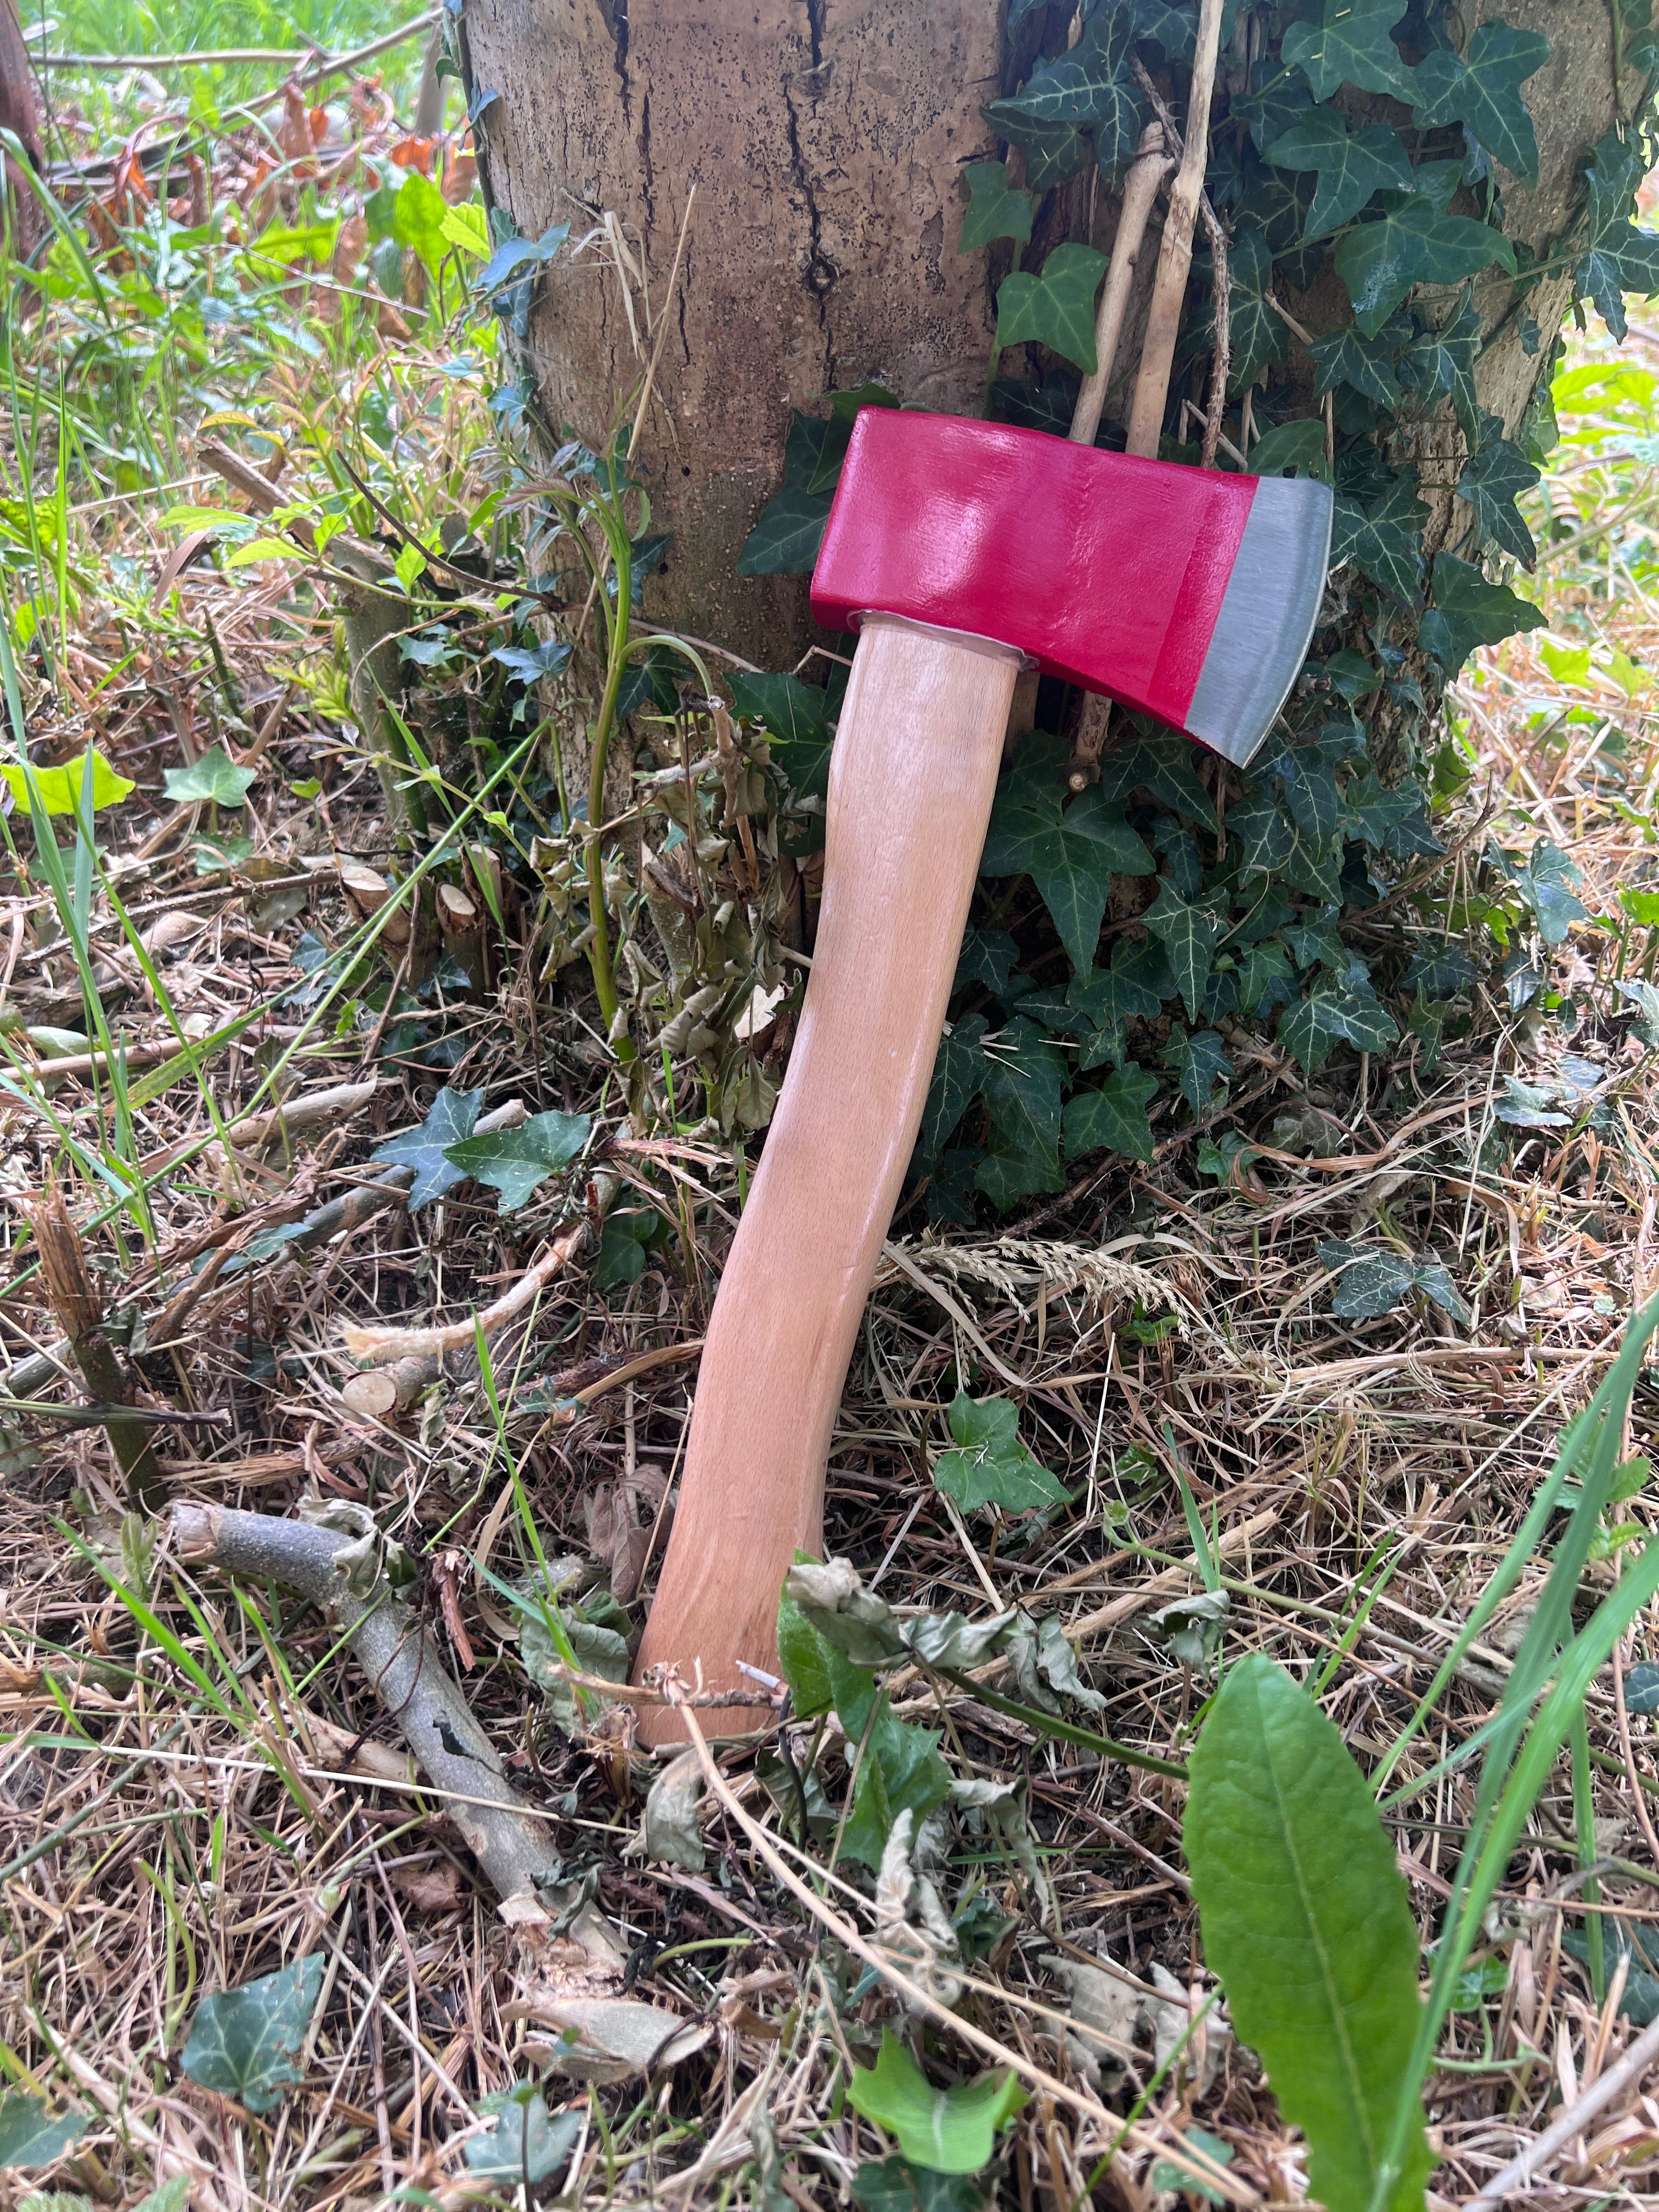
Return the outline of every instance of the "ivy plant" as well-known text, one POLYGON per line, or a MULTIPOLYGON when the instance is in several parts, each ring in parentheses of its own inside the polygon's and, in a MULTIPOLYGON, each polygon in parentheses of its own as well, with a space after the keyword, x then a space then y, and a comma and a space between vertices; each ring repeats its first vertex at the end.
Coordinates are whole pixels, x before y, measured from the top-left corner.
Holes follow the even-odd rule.
MULTIPOLYGON (((1548 386, 1559 340, 1539 320, 1568 294, 1581 323, 1591 307, 1622 337, 1625 294, 1659 290, 1659 235, 1632 222, 1636 186, 1654 157, 1645 114, 1583 150, 1571 223, 1540 252, 1510 235, 1504 196, 1539 176, 1533 87, 1551 52, 1548 36, 1494 15, 1473 30, 1440 0, 1295 0, 1252 9, 1249 38, 1231 40, 1238 7, 1225 9, 1206 185, 1226 235, 1231 364, 1222 466, 1321 476, 1335 493, 1332 576, 1308 664, 1268 741, 1241 775, 1147 720, 1118 710, 1098 769, 1066 741, 1079 702, 1053 682, 1001 781, 916 1162, 933 1218, 965 1223, 1063 1188, 1080 1158, 1105 1151, 1146 1161, 1163 1139, 1223 1111, 1243 1028, 1267 1036, 1308 1077, 1340 1055, 1386 1053, 1414 1033, 1427 1062, 1462 1019, 1475 968, 1455 946, 1425 969, 1389 932, 1346 926, 1443 850, 1432 818, 1468 779, 1453 748, 1431 757, 1441 693, 1475 651, 1544 621, 1516 579, 1536 557, 1520 507, 1554 438, 1548 386), (1507 331, 1536 362, 1535 399, 1507 425, 1482 404, 1481 358, 1507 331)), ((1064 435, 1079 377, 1095 369, 1093 318, 1106 258, 1064 222, 1117 183, 1149 118, 1148 82, 1183 112, 1198 10, 1190 0, 1083 0, 1081 33, 1015 0, 1009 28, 1042 20, 1054 33, 1020 85, 985 107, 1001 157, 968 165, 959 251, 1013 256, 998 289, 987 413, 1064 435)), ((795 416, 785 483, 743 552, 746 573, 811 568, 855 408, 871 393, 834 395, 828 416, 795 416)), ((1196 465, 1182 429, 1204 393, 1214 340, 1214 269, 1200 231, 1162 453, 1196 465)), ((1493 854, 1486 865, 1499 915, 1521 903, 1547 946, 1577 905, 1559 870, 1493 854)), ((1649 0, 1615 0, 1626 64, 1652 77, 1656 53, 1649 0)), ((1127 396, 1111 393, 1098 442, 1121 447, 1127 396)), ((752 689, 738 708, 769 728, 769 709, 752 689)))

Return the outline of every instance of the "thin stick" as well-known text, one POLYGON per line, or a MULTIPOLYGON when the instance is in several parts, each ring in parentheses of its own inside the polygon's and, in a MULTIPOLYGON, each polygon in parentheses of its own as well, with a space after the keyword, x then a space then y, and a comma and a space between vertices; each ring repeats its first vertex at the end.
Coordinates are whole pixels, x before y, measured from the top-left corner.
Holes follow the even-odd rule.
POLYGON ((1131 454, 1156 458, 1191 258, 1191 242, 1206 168, 1210 105, 1218 48, 1222 0, 1202 0, 1182 162, 1171 192, 1131 415, 1127 448, 1131 454))
POLYGON ((666 291, 659 316, 659 326, 642 386, 636 415, 627 452, 627 459, 631 462, 639 440, 667 331, 670 325, 669 308, 682 263, 696 188, 694 183, 689 191, 666 291))
POLYGON ((1080 386, 1069 432, 1070 441, 1091 447, 1096 441, 1105 395, 1112 375, 1132 283, 1150 215, 1159 186, 1173 165, 1161 124, 1155 120, 1146 126, 1124 178, 1121 210, 1106 281, 1098 306, 1095 334, 1097 368, 1080 386))
POLYGON ((560 1237, 504 1297, 464 1321, 450 1324, 410 1329, 395 1329, 343 1323, 341 1333, 345 1350, 351 1358, 364 1365, 382 1365, 403 1358, 431 1354, 442 1355, 464 1349, 475 1343, 475 1326, 488 1337, 530 1304, 578 1248, 587 1232, 585 1220, 560 1237))
POLYGON ((1659 2057, 1659 2022, 1658 2019, 1645 2029, 1615 2066, 1605 2074, 1483 2189, 1468 2207, 1468 2212, 1492 2212, 1514 2197, 1558 2151, 1584 2130, 1589 2122, 1659 2057))
POLYGON ((187 51, 163 56, 57 53, 32 53, 31 60, 36 70, 78 69, 94 71, 162 70, 202 66, 282 65, 298 69, 312 81, 343 73, 433 27, 441 20, 441 9, 434 8, 362 47, 332 58, 316 46, 298 50, 254 48, 187 51))

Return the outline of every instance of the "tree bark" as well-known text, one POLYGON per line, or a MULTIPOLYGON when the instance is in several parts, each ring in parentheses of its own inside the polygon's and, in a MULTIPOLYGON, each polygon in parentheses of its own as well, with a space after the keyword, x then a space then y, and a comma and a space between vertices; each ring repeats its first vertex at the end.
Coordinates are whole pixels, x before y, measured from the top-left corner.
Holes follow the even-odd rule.
POLYGON ((999 92, 1001 8, 989 0, 471 0, 465 18, 471 83, 502 93, 482 115, 483 167, 490 196, 530 237, 568 221, 571 237, 538 287, 529 350, 550 428, 602 437, 649 354, 643 301, 604 234, 570 252, 614 215, 630 252, 641 252, 652 313, 672 317, 638 459, 653 495, 652 529, 673 532, 665 568, 646 585, 646 613, 772 667, 788 665, 811 638, 800 579, 736 575, 736 555, 781 478, 789 409, 871 380, 929 406, 977 412, 994 325, 984 256, 957 254, 963 165, 994 150, 979 107, 999 92), (676 297, 661 301, 691 185, 697 196, 676 297))

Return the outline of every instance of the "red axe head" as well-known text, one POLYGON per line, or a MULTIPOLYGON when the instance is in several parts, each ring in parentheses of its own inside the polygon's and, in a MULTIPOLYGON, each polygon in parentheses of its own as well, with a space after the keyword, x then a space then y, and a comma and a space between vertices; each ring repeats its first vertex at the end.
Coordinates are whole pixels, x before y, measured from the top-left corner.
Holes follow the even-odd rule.
POLYGON ((1018 647, 1048 672, 1158 717, 1242 766, 1261 744, 1303 665, 1319 607, 1328 565, 1333 504, 1330 489, 1318 482, 1225 474, 1096 450, 1039 432, 949 416, 871 407, 858 414, 811 583, 812 613, 825 627, 855 629, 863 613, 881 611, 1018 647))

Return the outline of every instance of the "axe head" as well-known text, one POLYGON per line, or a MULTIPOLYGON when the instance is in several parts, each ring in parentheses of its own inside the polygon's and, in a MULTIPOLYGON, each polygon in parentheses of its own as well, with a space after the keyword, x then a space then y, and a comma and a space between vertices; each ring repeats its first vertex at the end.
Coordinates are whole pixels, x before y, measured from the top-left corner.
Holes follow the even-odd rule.
POLYGON ((937 415, 871 407, 857 416, 811 584, 812 614, 826 628, 855 629, 863 613, 881 611, 1019 647, 1045 672, 1159 718, 1242 766, 1262 742, 1304 663, 1327 574, 1333 507, 1330 489, 1316 482, 1223 473, 1096 450, 1042 432, 937 415))

